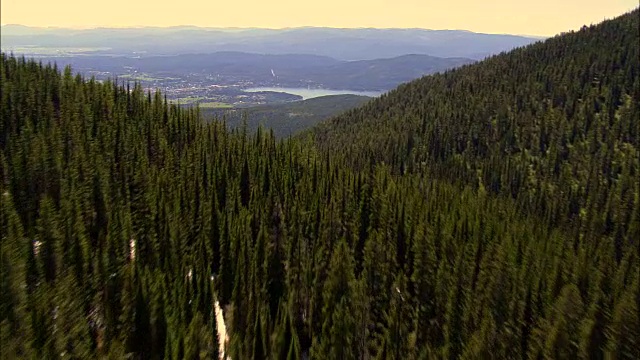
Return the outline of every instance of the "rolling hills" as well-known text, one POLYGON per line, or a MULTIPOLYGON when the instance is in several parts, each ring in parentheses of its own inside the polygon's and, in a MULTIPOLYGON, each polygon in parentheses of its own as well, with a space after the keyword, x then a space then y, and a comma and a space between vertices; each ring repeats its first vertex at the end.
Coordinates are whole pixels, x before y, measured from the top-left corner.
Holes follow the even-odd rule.
POLYGON ((170 55, 219 52, 224 51, 271 54, 309 54, 326 56, 342 60, 370 60, 380 58, 390 58, 408 54, 421 54, 442 57, 462 57, 478 59, 537 41, 539 38, 510 35, 483 34, 459 30, 394 29, 339 29, 333 28, 247 29, 204 28, 190 27, 154 28, 108 28, 86 29, 31 28, 17 25, 4 25, 0 33, 3 49, 31 46, 62 49, 73 48, 96 54, 127 55, 170 55))
POLYGON ((167 56, 134 57, 88 56, 64 57, 40 57, 39 61, 56 63, 60 66, 70 65, 77 71, 83 72, 92 71, 110 72, 115 75, 135 71, 158 77, 186 78, 197 74, 201 77, 209 76, 214 79, 233 79, 234 83, 248 82, 261 84, 265 86, 298 87, 310 86, 331 89, 370 90, 389 90, 400 84, 428 74, 442 71, 473 62, 473 60, 464 58, 441 58, 425 55, 408 55, 387 59, 380 59, 361 61, 343 61, 324 56, 299 54, 271 55, 235 52, 219 52, 210 54, 186 54, 167 56))

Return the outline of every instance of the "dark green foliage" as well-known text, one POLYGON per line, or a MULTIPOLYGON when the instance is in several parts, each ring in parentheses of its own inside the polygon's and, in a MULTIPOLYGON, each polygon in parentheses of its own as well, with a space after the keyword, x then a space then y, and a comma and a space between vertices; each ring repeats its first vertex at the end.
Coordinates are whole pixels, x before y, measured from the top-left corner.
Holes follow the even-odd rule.
POLYGON ((638 135, 640 69, 637 10, 619 18, 456 70, 416 81, 316 129, 313 138, 278 140, 262 131, 249 136, 245 129, 228 131, 222 122, 203 123, 197 110, 168 105, 161 94, 144 94, 141 88, 73 77, 71 71, 1 55, 0 231, 0 324, 3 358, 67 358, 201 359, 218 357, 218 332, 214 304, 219 299, 230 334, 226 353, 233 358, 316 359, 638 358, 639 241, 638 135))
POLYGON ((616 19, 490 58, 485 61, 405 84, 360 108, 349 111, 309 132, 320 148, 331 150, 333 154, 348 153, 348 164, 357 169, 366 169, 372 161, 387 163, 395 174, 409 172, 460 183, 500 196, 512 197, 525 214, 534 214, 548 226, 565 225, 579 230, 574 242, 596 242, 600 236, 613 239, 616 251, 616 261, 620 261, 623 247, 640 237, 640 230, 637 225, 637 208, 638 178, 640 174, 637 151, 640 134, 638 123, 640 100, 640 40, 637 11, 616 19))
POLYGON ((277 138, 284 138, 302 130, 307 129, 326 119, 363 104, 370 100, 370 97, 348 94, 343 95, 332 95, 279 104, 263 105, 246 108, 228 109, 213 109, 201 108, 201 114, 205 120, 209 120, 213 117, 224 117, 228 126, 233 128, 242 126, 245 120, 249 130, 256 131, 262 126, 271 130, 277 138))

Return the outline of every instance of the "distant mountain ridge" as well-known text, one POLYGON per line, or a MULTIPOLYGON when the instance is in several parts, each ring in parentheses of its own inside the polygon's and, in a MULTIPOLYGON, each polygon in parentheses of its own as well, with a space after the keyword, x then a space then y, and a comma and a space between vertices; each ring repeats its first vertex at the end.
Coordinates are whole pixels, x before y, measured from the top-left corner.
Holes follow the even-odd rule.
POLYGON ((538 41, 540 37, 530 37, 501 34, 484 34, 461 30, 389 29, 364 28, 346 29, 314 27, 302 28, 270 29, 251 28, 247 29, 231 29, 184 27, 162 28, 107 28, 85 29, 36 28, 5 24, 2 28, 1 37, 3 48, 29 45, 47 47, 57 47, 61 46, 110 48, 109 52, 125 54, 167 55, 232 51, 275 54, 301 53, 327 56, 342 60, 366 60, 395 57, 407 54, 420 54, 441 57, 463 57, 477 59, 538 41))
POLYGON ((134 68, 142 72, 180 76, 193 73, 217 76, 243 77, 258 82, 272 82, 273 86, 306 86, 310 84, 330 89, 371 90, 389 90, 402 83, 430 74, 471 63, 475 60, 464 58, 442 58, 425 55, 406 55, 393 58, 356 61, 344 61, 325 56, 301 54, 268 55, 237 52, 218 52, 210 54, 186 54, 170 56, 158 56, 134 58, 129 57, 84 56, 70 57, 45 57, 40 59, 45 62, 56 62, 59 66, 70 65, 76 70, 83 71, 91 69, 111 72, 116 74, 126 68, 134 68))

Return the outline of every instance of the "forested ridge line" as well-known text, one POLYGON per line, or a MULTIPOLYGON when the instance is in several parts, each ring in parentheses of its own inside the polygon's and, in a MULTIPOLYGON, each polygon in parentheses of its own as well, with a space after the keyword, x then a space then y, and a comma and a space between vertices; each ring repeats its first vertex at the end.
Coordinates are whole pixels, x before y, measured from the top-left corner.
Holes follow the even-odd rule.
MULTIPOLYGON (((638 152, 640 137, 640 10, 636 9, 617 18, 492 57, 482 62, 421 79, 401 86, 380 98, 335 118, 309 132, 316 144, 335 153, 348 154, 349 166, 365 169, 371 161, 388 163, 395 174, 416 173, 469 185, 500 196, 512 197, 526 214, 537 214, 550 224, 584 228, 584 237, 614 236, 619 244, 640 238, 638 203, 640 168, 638 152)), ((619 259, 622 245, 618 244, 616 255, 619 259)))
MULTIPOLYGON (((140 87, 97 82, 58 68, 2 54, 0 68, 1 276, 0 329, 2 358, 76 358, 201 359, 218 357, 215 300, 223 306, 230 336, 229 355, 235 359, 438 359, 517 358, 528 359, 600 358, 636 359, 640 350, 637 152, 638 53, 631 30, 638 22, 638 10, 615 20, 490 59, 478 65, 413 82, 314 131, 315 145, 302 138, 279 141, 262 129, 251 135, 244 129, 229 131, 223 122, 202 123, 198 110, 170 106, 160 93, 144 93, 140 87), (563 101, 543 100, 555 90, 572 85, 584 62, 574 64, 584 52, 601 76, 585 80, 593 97, 583 96, 569 117, 563 101), (501 102, 482 88, 501 88, 465 77, 494 71, 485 78, 521 93, 522 105, 543 107, 543 112, 517 111, 504 89, 501 102), (531 70, 549 82, 549 89, 529 92, 522 86, 531 70), (487 125, 473 119, 483 108, 491 115, 494 106, 502 110, 487 125), (566 73, 566 85, 546 73, 566 73), (513 84, 501 75, 512 68, 513 84), (585 102, 598 107, 590 113, 585 102)), ((575 96, 574 92, 562 90, 558 96, 575 96)))

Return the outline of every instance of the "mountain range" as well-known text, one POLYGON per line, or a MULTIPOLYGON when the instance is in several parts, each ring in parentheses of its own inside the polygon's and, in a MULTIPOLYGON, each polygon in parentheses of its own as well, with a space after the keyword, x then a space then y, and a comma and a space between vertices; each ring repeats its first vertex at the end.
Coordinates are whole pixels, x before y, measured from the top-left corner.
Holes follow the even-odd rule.
POLYGON ((134 71, 163 76, 173 76, 180 77, 196 74, 215 77, 222 76, 269 84, 289 86, 306 86, 310 84, 330 89, 373 90, 389 90, 402 83, 426 75, 474 62, 474 60, 465 58, 440 58, 427 55, 405 55, 388 59, 352 61, 339 60, 325 56, 297 54, 275 55, 256 54, 236 52, 220 52, 211 54, 188 54, 134 58, 130 57, 81 56, 65 57, 39 57, 42 62, 55 62, 60 66, 71 65, 73 69, 84 72, 90 70, 111 72, 115 75, 134 71))
POLYGON ((33 28, 16 25, 3 25, 0 37, 4 51, 25 46, 56 48, 81 48, 102 55, 108 54, 149 56, 220 52, 229 51, 270 54, 309 54, 326 56, 342 60, 369 60, 381 58, 390 58, 408 54, 420 54, 441 57, 464 57, 478 60, 490 55, 535 42, 541 38, 510 35, 477 33, 460 30, 392 29, 361 28, 357 29, 342 29, 317 27, 277 29, 228 29, 185 27, 159 28, 102 28, 81 30, 53 28, 33 28))

